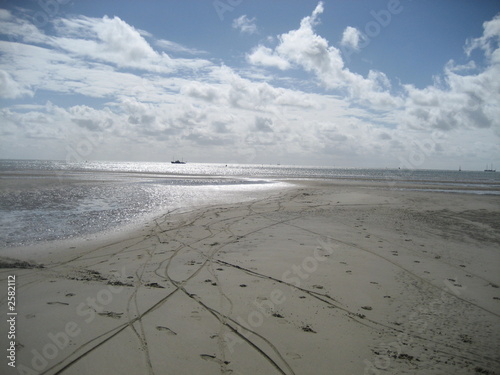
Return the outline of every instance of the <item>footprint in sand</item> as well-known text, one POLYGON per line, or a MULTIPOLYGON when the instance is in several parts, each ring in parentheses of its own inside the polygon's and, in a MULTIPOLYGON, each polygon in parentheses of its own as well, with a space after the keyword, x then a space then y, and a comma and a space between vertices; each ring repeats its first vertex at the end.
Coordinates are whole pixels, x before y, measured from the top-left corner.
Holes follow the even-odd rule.
POLYGON ((307 325, 305 325, 301 327, 302 331, 312 333, 318 333, 315 330, 314 331, 308 323, 307 325))
POLYGON ((300 354, 291 352, 287 352, 286 355, 292 359, 300 359, 303 357, 300 354))
POLYGON ((155 282, 153 282, 151 283, 145 284, 146 287, 159 288, 164 288, 164 287, 155 282))
POLYGON ((110 317, 116 319, 120 319, 123 314, 123 313, 110 312, 106 311, 104 312, 98 313, 98 315, 103 316, 110 317))
POLYGON ((156 329, 159 331, 165 331, 166 334, 171 335, 176 335, 178 334, 167 327, 163 326, 156 326, 156 329))
POLYGON ((208 361, 212 361, 217 363, 221 365, 223 364, 227 364, 226 365, 230 363, 229 361, 223 361, 217 358, 216 356, 207 354, 201 354, 200 357, 205 360, 208 361))

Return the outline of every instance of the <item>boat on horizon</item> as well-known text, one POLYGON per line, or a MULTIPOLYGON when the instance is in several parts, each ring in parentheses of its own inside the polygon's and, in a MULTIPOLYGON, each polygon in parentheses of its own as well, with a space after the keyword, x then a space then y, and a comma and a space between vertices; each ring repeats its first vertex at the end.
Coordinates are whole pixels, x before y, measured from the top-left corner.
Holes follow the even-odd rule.
POLYGON ((175 159, 175 154, 172 158, 171 164, 186 164, 186 162, 184 162, 183 157, 181 160, 177 159, 175 159))
POLYGON ((483 171, 485 172, 496 172, 496 169, 493 169, 493 165, 492 164, 490 169, 489 170, 487 165, 485 170, 483 171))

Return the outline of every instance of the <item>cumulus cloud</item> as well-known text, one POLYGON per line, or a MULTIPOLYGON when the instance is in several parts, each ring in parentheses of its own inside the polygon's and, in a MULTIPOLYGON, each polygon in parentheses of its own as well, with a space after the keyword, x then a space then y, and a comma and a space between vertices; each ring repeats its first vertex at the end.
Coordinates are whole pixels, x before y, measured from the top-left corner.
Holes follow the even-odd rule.
POLYGON ((481 37, 468 40, 466 45, 464 49, 467 55, 470 56, 471 52, 476 49, 479 48, 486 52, 487 56, 494 59, 495 64, 500 62, 500 55, 498 47, 500 40, 500 14, 499 14, 491 20, 483 23, 483 27, 484 31, 481 37))
POLYGON ((359 48, 359 44, 362 38, 362 35, 360 31, 354 27, 348 26, 344 31, 342 36, 341 45, 356 50, 360 49, 359 48))
MULTIPOLYGON (((451 61, 444 69, 440 82, 423 89, 419 89, 409 84, 402 84, 397 95, 393 93, 393 88, 389 78, 382 72, 371 70, 365 77, 352 71, 346 67, 339 49, 332 45, 324 38, 315 32, 315 27, 319 22, 319 16, 325 11, 321 1, 310 16, 303 18, 298 29, 291 30, 278 36, 278 43, 274 49, 259 45, 247 56, 247 60, 254 65, 277 67, 283 70, 298 67, 314 74, 322 86, 334 92, 347 94, 346 98, 351 102, 365 105, 376 110, 391 110, 402 125, 417 129, 426 129, 449 130, 459 128, 486 128, 492 126, 498 128, 499 108, 495 103, 500 102, 500 81, 496 77, 500 77, 500 15, 483 24, 484 32, 481 37, 467 41, 465 50, 468 55, 475 49, 483 50, 490 64, 480 72, 473 60, 463 65, 456 65, 451 61)), ((361 33, 353 27, 347 27, 344 31, 340 45, 352 48, 359 48, 361 33)))
POLYGON ((66 112, 59 109, 59 116, 69 117, 74 124, 81 128, 94 132, 98 131, 102 132, 110 128, 114 123, 115 115, 107 107, 103 110, 97 110, 91 107, 84 105, 78 105, 69 108, 66 112))
POLYGON ((387 78, 383 73, 371 71, 367 78, 352 72, 344 66, 344 62, 339 49, 329 44, 328 40, 315 33, 314 28, 319 22, 319 17, 324 11, 323 3, 320 1, 310 16, 303 18, 298 29, 292 30, 278 36, 279 43, 274 49, 258 46, 247 58, 249 62, 260 65, 278 67, 282 69, 287 69, 293 66, 300 67, 307 71, 315 74, 321 84, 328 89, 339 90, 346 93, 356 100, 376 106, 396 108, 403 103, 400 99, 391 95, 389 91, 390 84, 387 78))
POLYGON ((411 85, 405 85, 406 95, 404 119, 408 125, 414 128, 429 128, 441 130, 449 130, 459 128, 487 128, 492 127, 499 136, 500 134, 500 110, 498 104, 500 100, 500 50, 499 46, 500 36, 500 15, 483 24, 484 31, 482 36, 468 41, 465 49, 468 56, 473 49, 481 48, 490 63, 480 71, 474 61, 458 66, 452 61, 445 66, 441 84, 430 86, 424 89, 418 89, 411 85))
POLYGON ((316 108, 317 106, 314 99, 307 95, 298 91, 290 89, 275 87, 266 82, 257 82, 244 78, 232 69, 226 66, 214 67, 210 76, 211 81, 215 81, 218 83, 191 83, 181 90, 182 92, 206 101, 215 101, 219 104, 234 108, 263 111, 271 111, 277 107, 316 108))
POLYGON ((232 27, 239 30, 242 33, 250 34, 254 34, 258 32, 257 27, 255 23, 256 19, 254 18, 250 19, 245 15, 243 15, 233 20, 232 27))
POLYGON ((291 64, 284 58, 275 53, 271 48, 266 47, 262 45, 258 45, 250 54, 247 55, 247 59, 251 64, 255 65, 259 65, 278 68, 282 70, 290 69, 291 64))
POLYGON ((418 89, 411 85, 405 85, 407 95, 405 106, 406 123, 413 128, 432 128, 442 130, 449 130, 457 128, 482 128, 495 127, 500 134, 500 125, 498 121, 500 114, 498 106, 500 99, 500 83, 497 78, 500 74, 500 66, 496 64, 490 66, 480 73, 469 75, 460 75, 455 72, 453 66, 446 68, 443 79, 444 87, 431 86, 424 89, 418 89))
MULTIPOLYGON (((500 96, 497 18, 484 24, 484 35, 466 42, 466 54, 475 50, 487 56, 486 66, 471 60, 460 65, 450 61, 435 84, 422 89, 407 84, 394 87, 389 76, 373 69, 363 76, 348 69, 339 49, 316 31, 324 8, 319 2, 313 12, 302 20, 297 28, 272 38, 265 38, 247 54, 247 61, 258 68, 252 67, 249 74, 222 64, 215 64, 195 57, 200 52, 137 29, 117 17, 109 18, 73 17, 55 20, 54 33, 49 36, 8 12, 0 12, 0 30, 11 38, 0 41, 0 97, 13 99, 49 91, 70 97, 75 94, 93 98, 84 105, 66 107, 54 105, 11 106, 0 110, 1 133, 5 135, 0 149, 15 149, 16 139, 58 140, 62 160, 68 139, 79 140, 93 134, 105 134, 105 146, 95 154, 109 160, 113 153, 128 158, 126 151, 144 146, 142 155, 161 155, 165 149, 183 147, 185 154, 201 160, 218 161, 234 154, 234 161, 255 162, 269 161, 269 156, 300 163, 328 157, 338 165, 352 165, 358 160, 377 162, 381 158, 398 160, 416 140, 439 130, 440 138, 433 143, 432 152, 459 155, 480 151, 487 154, 487 146, 498 127, 500 96), (453 129, 481 129, 480 135, 461 139, 453 129), (301 81, 295 74, 298 69, 316 78, 301 81), (175 58, 163 51, 191 55, 184 59, 175 58), (211 146, 210 153, 199 151, 200 146, 211 146), (266 72, 265 67, 280 69, 266 72), (308 93, 296 87, 308 87, 308 93), (88 103, 101 103, 94 108, 88 103)), ((346 29, 340 42, 353 48, 360 43, 354 28, 346 29)))
MULTIPOLYGON (((155 40, 153 35, 135 28, 117 17, 94 18, 81 16, 54 20, 53 34, 48 36, 39 31, 36 37, 23 36, 23 22, 14 21, 10 14, 0 14, 12 23, 13 29, 3 31, 8 35, 14 34, 24 44, 0 41, 0 67, 5 73, 2 77, 8 95, 21 95, 19 90, 50 91, 61 94, 76 94, 99 99, 101 104, 94 108, 89 105, 70 106, 20 107, 0 110, 1 131, 10 136, 1 143, 13 153, 17 139, 58 140, 56 144, 50 142, 50 149, 59 152, 59 158, 64 159, 68 142, 81 140, 93 135, 102 134, 103 147, 94 149, 92 157, 98 158, 131 157, 120 150, 136 150, 144 144, 144 152, 159 155, 169 148, 185 147, 187 154, 196 155, 199 146, 212 146, 210 154, 214 161, 229 154, 237 156, 240 161, 257 161, 272 146, 273 154, 294 155, 303 152, 313 154, 318 150, 314 147, 323 137, 314 119, 336 120, 341 128, 346 114, 339 99, 333 97, 301 92, 297 89, 274 86, 260 79, 242 77, 241 73, 224 65, 218 66, 196 58, 177 59, 157 50, 153 46, 174 52, 190 54, 179 45, 165 40, 155 40), (188 69, 197 69, 195 78, 191 72, 183 74, 188 69)), ((274 54, 274 60, 264 61, 264 66, 274 65, 285 71, 297 63, 286 54, 263 48, 261 59, 274 54)), ((344 129, 339 129, 338 137, 342 138, 344 129)), ((319 22, 317 18, 310 24, 319 22)))
POLYGON ((111 19, 104 15, 102 21, 94 24, 94 29, 101 43, 99 47, 106 53, 115 54, 135 62, 158 57, 158 55, 140 34, 137 30, 116 16, 111 19))
POLYGON ((217 88, 214 84, 208 84, 200 82, 193 82, 188 83, 182 87, 181 92, 183 94, 195 98, 201 99, 208 102, 214 102, 219 100, 221 96, 221 90, 217 88))

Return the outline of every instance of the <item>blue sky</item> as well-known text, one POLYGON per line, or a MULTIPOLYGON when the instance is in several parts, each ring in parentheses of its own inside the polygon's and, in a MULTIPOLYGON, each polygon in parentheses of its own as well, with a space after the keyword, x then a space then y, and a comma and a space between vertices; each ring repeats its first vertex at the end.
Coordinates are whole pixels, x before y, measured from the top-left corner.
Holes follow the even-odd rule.
POLYGON ((356 167, 450 168, 481 169, 487 163, 500 164, 500 49, 500 2, 493 0, 474 1, 454 0, 335 0, 313 1, 305 0, 91 1, 60 0, 16 1, 0 0, 0 157, 81 160, 169 161, 173 154, 194 162, 270 163, 356 167))

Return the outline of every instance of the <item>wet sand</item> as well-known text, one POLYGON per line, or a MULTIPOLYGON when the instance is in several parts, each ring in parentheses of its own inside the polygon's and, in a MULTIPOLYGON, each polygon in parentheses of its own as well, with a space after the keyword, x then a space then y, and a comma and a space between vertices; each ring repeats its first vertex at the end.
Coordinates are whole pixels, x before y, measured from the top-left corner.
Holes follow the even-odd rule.
MULTIPOLYGON (((2 250, 0 277, 2 281, 0 312, 7 313, 7 276, 16 275, 16 369, 9 367, 5 357, 0 364, 1 374, 385 374, 500 374, 500 196, 388 190, 386 184, 372 184, 300 182, 296 188, 248 203, 215 206, 157 218, 139 229, 94 240, 69 241, 36 248, 2 250)), ((8 325, 0 326, 0 337, 7 344, 8 325)))

